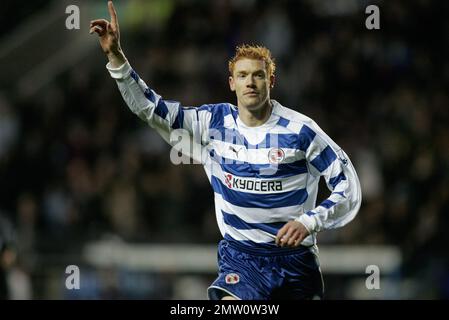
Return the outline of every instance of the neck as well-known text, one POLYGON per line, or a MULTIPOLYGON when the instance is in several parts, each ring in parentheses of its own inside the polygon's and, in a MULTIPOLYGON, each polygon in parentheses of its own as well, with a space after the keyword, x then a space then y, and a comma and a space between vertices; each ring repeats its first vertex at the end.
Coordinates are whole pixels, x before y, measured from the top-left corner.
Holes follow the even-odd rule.
POLYGON ((255 127, 263 125, 269 118, 271 114, 272 108, 272 104, 269 99, 264 105, 256 110, 249 110, 246 108, 239 106, 239 118, 246 126, 251 127, 255 127))

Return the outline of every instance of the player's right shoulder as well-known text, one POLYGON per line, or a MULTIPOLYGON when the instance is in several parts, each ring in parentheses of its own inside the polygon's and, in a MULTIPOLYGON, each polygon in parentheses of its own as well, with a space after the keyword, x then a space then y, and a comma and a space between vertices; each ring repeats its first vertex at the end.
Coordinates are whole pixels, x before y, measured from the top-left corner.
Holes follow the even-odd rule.
POLYGON ((227 103, 218 103, 216 104, 205 104, 198 107, 197 110, 199 114, 205 114, 205 113, 209 114, 212 119, 221 119, 225 117, 226 115, 231 113, 231 110, 227 103))
POLYGON ((207 111, 213 113, 226 113, 231 109, 231 105, 227 103, 219 103, 215 104, 205 104, 198 107, 198 111, 207 111))
POLYGON ((225 122, 225 118, 228 117, 230 118, 226 121, 231 121, 237 117, 237 108, 232 105, 228 103, 219 103, 215 104, 208 104, 198 107, 198 112, 200 115, 206 113, 210 116, 210 128, 217 128, 223 126, 225 122))

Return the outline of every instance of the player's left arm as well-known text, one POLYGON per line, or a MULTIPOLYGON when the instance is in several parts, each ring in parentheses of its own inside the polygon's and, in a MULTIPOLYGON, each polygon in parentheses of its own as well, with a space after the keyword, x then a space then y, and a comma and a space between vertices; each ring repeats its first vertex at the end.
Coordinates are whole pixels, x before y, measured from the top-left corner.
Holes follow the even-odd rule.
POLYGON ((328 188, 331 192, 330 196, 315 208, 303 214, 295 220, 289 222, 279 230, 276 241, 280 246, 297 246, 310 234, 330 229, 342 227, 354 219, 361 205, 361 190, 359 180, 356 172, 349 158, 345 152, 317 126, 312 128, 304 126, 301 131, 301 145, 299 148, 305 153, 305 157, 311 174, 317 177, 322 175, 326 182, 328 188))
POLYGON ((356 171, 347 154, 331 139, 318 127, 311 129, 310 135, 315 134, 308 147, 305 151, 306 159, 309 165, 309 169, 314 176, 323 176, 331 193, 329 197, 312 210, 300 216, 298 219, 311 233, 342 227, 354 219, 360 207, 362 198, 359 180, 356 171))

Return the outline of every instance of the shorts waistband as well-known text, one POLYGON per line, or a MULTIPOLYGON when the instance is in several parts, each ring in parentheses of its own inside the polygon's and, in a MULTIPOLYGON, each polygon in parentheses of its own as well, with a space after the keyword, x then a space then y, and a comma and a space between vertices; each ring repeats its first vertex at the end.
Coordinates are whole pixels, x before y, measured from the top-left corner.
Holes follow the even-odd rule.
POLYGON ((276 256, 294 254, 309 252, 311 251, 309 247, 301 245, 298 247, 293 248, 289 248, 275 247, 274 244, 272 248, 260 247, 251 247, 247 245, 241 243, 235 240, 223 239, 220 243, 226 243, 234 249, 250 254, 254 255, 267 256, 276 256))

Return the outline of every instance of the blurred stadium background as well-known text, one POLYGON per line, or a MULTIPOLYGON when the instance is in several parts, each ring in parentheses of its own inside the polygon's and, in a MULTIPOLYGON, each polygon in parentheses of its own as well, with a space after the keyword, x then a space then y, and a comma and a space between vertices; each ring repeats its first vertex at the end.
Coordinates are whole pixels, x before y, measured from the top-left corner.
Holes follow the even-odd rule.
MULTIPOLYGON (((277 0, 227 0, 205 1, 183 0, 116 0, 125 53, 141 76, 164 97, 191 105, 235 100, 227 85, 227 61, 238 43, 262 43, 272 50, 278 64, 277 81, 273 98, 312 117, 351 157, 359 174, 363 190, 363 205, 356 219, 345 228, 320 234, 318 238, 327 299, 449 299, 449 107, 449 26, 447 1, 277 0), (382 29, 370 31, 365 28, 365 7, 371 4, 379 5, 382 29), (380 290, 367 290, 365 268, 371 264, 378 265, 381 273, 380 290)), ((174 166, 169 159, 169 147, 127 109, 105 67, 106 61, 95 36, 89 36, 88 22, 95 18, 108 18, 106 1, 60 1, 38 0, 26 2, 3 0, 0 15, 0 235, 1 257, 0 298, 26 299, 206 299, 205 288, 216 276, 215 245, 221 239, 215 220, 212 191, 200 165, 174 166), (65 29, 65 7, 70 4, 79 5, 81 12, 81 30, 65 29), (76 264, 81 270, 81 290, 65 289, 65 267, 76 264)))

